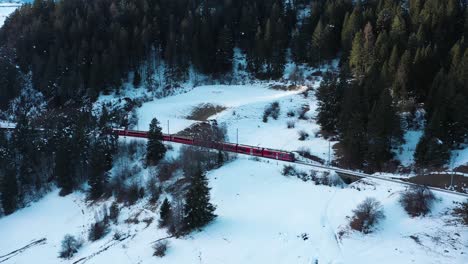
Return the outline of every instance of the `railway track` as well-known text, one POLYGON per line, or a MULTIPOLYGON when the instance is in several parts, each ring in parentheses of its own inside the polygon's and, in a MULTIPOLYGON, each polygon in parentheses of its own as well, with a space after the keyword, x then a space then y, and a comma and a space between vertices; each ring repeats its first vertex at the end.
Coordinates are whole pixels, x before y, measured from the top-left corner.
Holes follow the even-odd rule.
MULTIPOLYGON (((267 156, 258 156, 255 152, 249 151, 236 151, 236 149, 228 148, 222 150, 224 151, 269 159, 280 160, 286 162, 323 169, 334 171, 338 173, 357 177, 362 178, 368 178, 380 180, 399 184, 407 186, 417 186, 418 184, 403 181, 359 172, 353 171, 331 166, 322 165, 300 161, 293 159, 281 159, 281 157, 267 156)), ((128 133, 121 130, 118 129, 114 130, 119 136, 130 137, 143 138, 147 138, 147 131, 136 131, 135 130, 136 134, 128 133)), ((463 193, 439 188, 425 185, 430 189, 436 192, 438 192, 460 196, 468 198, 468 193, 463 193)), ((203 147, 210 148, 209 146, 205 145, 200 145, 194 144, 194 140, 184 142, 180 140, 172 140, 170 135, 163 135, 163 141, 167 141, 172 142, 189 145, 194 145, 203 147)), ((257 149, 257 147, 245 145, 241 146, 253 149, 257 149)), ((290 153, 292 156, 292 152, 277 150, 278 152, 285 153, 290 153)), ((228 143, 224 143, 231 146, 237 144, 228 143)), ((218 148, 211 148, 214 149, 220 149, 218 148)))
MULTIPOLYGON (((419 184, 412 183, 390 178, 353 171, 331 166, 322 165, 295 160, 288 158, 292 155, 292 152, 277 150, 272 150, 272 151, 285 154, 287 153, 291 154, 284 157, 287 159, 282 159, 281 156, 276 155, 264 156, 258 155, 258 152, 254 151, 237 151, 236 147, 233 150, 232 146, 236 146, 238 144, 226 143, 221 143, 231 146, 230 148, 226 148, 221 150, 233 153, 241 154, 263 158, 283 161, 306 166, 329 170, 342 174, 362 178, 369 178, 384 181, 395 183, 407 186, 416 186, 419 184)), ((147 138, 147 131, 129 131, 118 129, 112 130, 119 136, 137 138, 147 138)), ((173 140, 171 135, 164 134, 163 141, 171 142, 188 145, 193 145, 210 148, 208 145, 200 145, 194 144, 194 140, 184 137, 185 140, 173 140)), ((425 185, 430 189, 437 192, 460 196, 468 198, 468 193, 464 193, 440 188, 425 185)), ((253 150, 258 150, 258 147, 243 145, 238 145, 240 146, 250 148, 253 150)), ((7 127, 0 127, 0 129, 5 129, 10 130, 13 128, 7 127)), ((211 147, 213 149, 220 149, 211 147)))

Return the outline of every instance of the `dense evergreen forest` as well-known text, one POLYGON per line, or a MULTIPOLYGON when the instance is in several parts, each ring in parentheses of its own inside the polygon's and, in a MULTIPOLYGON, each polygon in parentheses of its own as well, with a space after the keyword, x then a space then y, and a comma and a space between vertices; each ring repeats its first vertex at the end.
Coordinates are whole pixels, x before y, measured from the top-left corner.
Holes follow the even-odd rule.
POLYGON ((425 129, 415 154, 416 165, 421 168, 443 167, 448 162, 451 150, 462 147, 468 141, 468 13, 466 0, 290 0, 36 0, 31 4, 25 4, 11 15, 0 30, 0 110, 13 109, 17 126, 13 134, 0 132, 0 184, 3 212, 10 213, 52 183, 56 183, 65 195, 87 180, 100 195, 112 162, 112 154, 115 150, 115 138, 107 132, 113 122, 120 122, 120 114, 104 110, 99 114, 93 113, 91 105, 99 94, 119 89, 123 82, 132 80, 136 87, 142 84, 151 89, 158 85, 153 78, 156 63, 166 63, 164 78, 175 82, 186 80, 190 69, 220 79, 232 73, 234 48, 246 55, 248 72, 258 79, 281 79, 287 60, 310 66, 317 66, 333 59, 341 59, 337 71, 323 73, 323 81, 316 93, 319 104, 317 120, 326 135, 340 140, 338 151, 341 166, 369 171, 391 170, 399 165, 392 154, 403 143, 403 131, 414 128, 425 129), (32 128, 39 125, 45 130, 38 131, 32 128), (38 91, 42 96, 30 96, 38 91))

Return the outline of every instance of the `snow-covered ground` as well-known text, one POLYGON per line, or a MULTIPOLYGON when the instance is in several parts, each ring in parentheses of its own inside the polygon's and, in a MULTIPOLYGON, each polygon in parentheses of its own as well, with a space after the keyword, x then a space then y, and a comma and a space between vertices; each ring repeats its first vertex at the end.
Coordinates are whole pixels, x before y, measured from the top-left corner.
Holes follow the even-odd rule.
POLYGON ((18 8, 21 4, 17 2, 0 2, 0 27, 3 26, 4 23, 7 17, 18 8))
MULTIPOLYGON (((316 101, 314 95, 314 91, 310 91, 307 99, 303 94, 306 87, 291 91, 272 89, 272 82, 247 85, 214 85, 198 86, 187 92, 147 102, 137 109, 139 120, 136 129, 147 130, 152 118, 156 117, 160 122, 164 132, 176 133, 198 122, 187 118, 195 108, 202 104, 211 104, 225 107, 225 110, 208 118, 216 119, 218 123, 227 125, 229 141, 236 142, 238 137, 239 144, 245 144, 294 151, 304 148, 308 149, 311 153, 325 160, 328 160, 329 142, 323 138, 314 136, 319 132, 320 128, 313 119, 316 108, 316 101), (267 123, 262 122, 264 109, 276 101, 280 106, 280 115, 276 121, 270 116, 267 123), (299 113, 304 105, 311 109, 306 114, 307 120, 298 119, 299 113), (298 140, 299 134, 302 130, 309 134, 309 138, 303 141, 298 140), (287 121, 295 122, 295 128, 287 129, 287 121), (288 112, 293 112, 295 117, 287 117, 288 112)), ((100 97, 101 102, 115 100, 113 95, 100 97)), ((132 91, 133 94, 145 94, 132 91)), ((319 82, 311 87, 316 88, 319 82)), ((333 146, 334 142, 329 145, 333 146)))
MULTIPOLYGON (((363 263, 466 263, 468 228, 449 222, 453 218, 445 213, 459 198, 445 194, 439 194, 432 214, 424 218, 410 218, 398 204, 399 192, 405 188, 395 184, 368 180, 345 188, 320 186, 294 178, 280 175, 282 164, 277 162, 253 161, 243 155, 236 160, 208 173, 212 194, 212 202, 217 205, 217 219, 202 231, 180 239, 169 238, 169 249, 166 256, 160 259, 152 256, 152 241, 168 236, 165 231, 157 228, 157 211, 142 201, 133 207, 122 209, 119 223, 111 228, 120 231, 125 239, 121 242, 112 239, 113 232, 95 243, 85 242, 84 246, 72 260, 67 262, 57 258, 61 240, 66 233, 85 238, 88 228, 101 204, 90 205, 85 200, 85 195, 79 192, 65 197, 59 197, 57 191, 52 192, 40 201, 7 217, 0 218, 0 233, 4 239, 0 239, 0 256, 25 246, 35 240, 46 238, 43 242, 25 249, 4 263, 71 263, 85 257, 80 263, 201 263, 207 264, 222 263, 308 263, 363 263), (365 198, 370 196, 376 198, 383 204, 386 217, 373 234, 366 235, 348 231, 341 238, 338 233, 346 228, 352 209, 365 198), (136 215, 140 224, 129 224, 124 221, 136 215), (149 226, 142 220, 153 218, 149 226)), ((308 167, 297 167, 308 172, 308 167)))

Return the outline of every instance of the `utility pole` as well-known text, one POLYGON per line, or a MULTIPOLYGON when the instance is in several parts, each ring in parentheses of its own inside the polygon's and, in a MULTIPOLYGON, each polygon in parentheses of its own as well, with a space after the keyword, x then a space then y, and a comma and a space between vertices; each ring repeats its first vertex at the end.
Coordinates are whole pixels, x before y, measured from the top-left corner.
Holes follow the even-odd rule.
POLYGON ((450 174, 451 172, 450 188, 452 190, 453 190, 453 186, 454 170, 454 157, 451 156, 451 170, 450 174))
POLYGON ((238 145, 239 140, 238 139, 238 128, 236 128, 236 144, 238 145))
POLYGON ((328 144, 329 142, 328 146, 329 144, 328 153, 328 166, 330 166, 331 162, 331 143, 329 139, 328 144))
POLYGON ((169 128, 169 120, 167 120, 167 129, 168 135, 170 135, 169 128))

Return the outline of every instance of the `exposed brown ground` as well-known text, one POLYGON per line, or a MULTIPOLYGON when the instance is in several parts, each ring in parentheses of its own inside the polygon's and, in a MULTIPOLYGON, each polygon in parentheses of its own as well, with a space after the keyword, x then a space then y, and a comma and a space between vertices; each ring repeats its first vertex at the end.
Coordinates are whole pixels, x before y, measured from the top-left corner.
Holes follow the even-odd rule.
POLYGON ((288 91, 294 91, 298 90, 302 88, 302 86, 296 85, 286 85, 274 84, 276 85, 272 85, 268 88, 275 90, 288 91))
POLYGON ((214 115, 225 110, 226 108, 227 107, 206 103, 208 104, 201 104, 197 106, 193 109, 191 114, 186 118, 190 120, 202 121, 206 121, 209 117, 214 115))
POLYGON ((201 123, 196 123, 188 127, 183 130, 178 132, 177 135, 182 136, 193 137, 197 137, 197 135, 199 135, 203 134, 211 129, 211 125, 209 123, 205 122, 199 122, 201 123))
MULTIPOLYGON (((425 185, 440 188, 446 188, 450 186, 451 175, 443 174, 430 174, 426 175, 419 175, 406 180, 413 183, 425 185)), ((463 189, 464 188, 466 189, 468 185, 468 178, 460 175, 453 175, 453 185, 455 186, 455 190, 460 192, 464 192, 463 189)))

